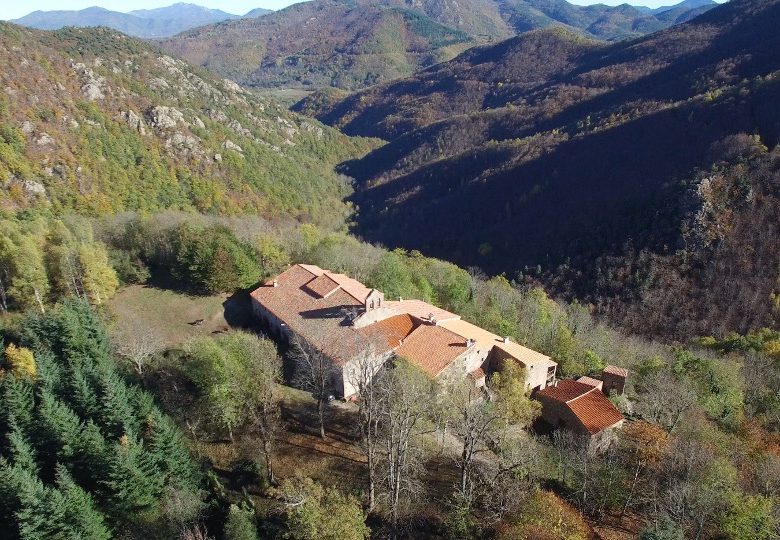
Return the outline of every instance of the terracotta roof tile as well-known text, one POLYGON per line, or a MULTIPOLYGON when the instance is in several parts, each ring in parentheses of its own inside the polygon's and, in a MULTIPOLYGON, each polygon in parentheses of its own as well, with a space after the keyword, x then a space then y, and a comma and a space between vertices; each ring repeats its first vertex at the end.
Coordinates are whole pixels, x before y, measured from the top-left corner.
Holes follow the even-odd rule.
POLYGON ((609 365, 604 368, 604 372, 619 376, 626 377, 628 376, 628 370, 626 369, 611 365, 609 365))
POLYGON ((337 364, 343 364, 363 353, 372 347, 379 353, 389 353, 391 349, 384 340, 373 341, 373 336, 361 332, 350 324, 350 314, 364 305, 340 287, 324 298, 312 294, 306 287, 314 278, 326 274, 320 268, 307 265, 295 265, 276 277, 277 286, 267 285, 255 289, 251 294, 263 307, 289 327, 289 329, 320 349, 337 364))
POLYGON ((453 319, 459 319, 460 317, 443 309, 423 301, 411 299, 412 300, 392 301, 386 300, 384 303, 385 307, 389 308, 399 313, 405 313, 422 320, 429 321, 431 314, 436 322, 440 323, 443 321, 453 319))
POLYGON ((326 275, 334 281, 345 291, 361 303, 365 301, 371 290, 358 281, 343 274, 330 273, 326 271, 326 275))
POLYGON ((373 337, 382 338, 390 348, 397 348, 401 343, 420 323, 408 314, 402 314, 393 316, 362 328, 360 331, 365 335, 373 337))
POLYGON ((571 409, 583 425, 590 433, 595 434, 616 424, 624 419, 622 415, 602 392, 595 388, 589 392, 582 396, 567 402, 567 406, 571 409))
POLYGON ((472 378, 473 380, 478 381, 485 378, 486 374, 484 370, 480 367, 479 367, 468 374, 468 376, 472 378))
POLYGON ((308 289, 321 298, 325 298, 339 288, 339 284, 337 282, 330 278, 328 274, 322 274, 306 284, 306 288, 308 289))
POLYGON ((396 351, 397 356, 405 358, 432 377, 436 377, 459 356, 467 350, 466 344, 462 337, 439 326, 424 324, 417 328, 407 337, 396 351))
POLYGON ((501 358, 508 356, 515 359, 524 367, 528 367, 532 365, 542 365, 548 367, 557 365, 550 357, 511 341, 505 343, 504 338, 468 322, 460 319, 456 320, 448 320, 440 323, 440 325, 467 339, 472 339, 476 342, 477 346, 485 350, 489 350, 494 347, 502 351, 506 355, 501 355, 501 358))
POLYGON ((578 378, 576 382, 588 385, 596 388, 601 389, 603 385, 603 381, 593 378, 586 376, 578 378))
POLYGON ((536 393, 537 398, 554 400, 562 403, 572 411, 582 424, 590 433, 594 434, 614 425, 625 418, 601 391, 587 384, 571 380, 560 380, 557 386, 548 387, 536 393))
POLYGON ((556 386, 549 386, 537 392, 537 395, 563 402, 576 398, 592 390, 592 386, 575 381, 566 379, 558 382, 556 386))

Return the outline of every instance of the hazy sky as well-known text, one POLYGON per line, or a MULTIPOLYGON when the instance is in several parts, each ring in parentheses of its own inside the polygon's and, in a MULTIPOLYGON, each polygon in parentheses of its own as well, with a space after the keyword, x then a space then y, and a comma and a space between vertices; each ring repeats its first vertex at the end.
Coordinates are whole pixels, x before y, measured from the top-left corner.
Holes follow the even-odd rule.
MULTIPOLYGON (((112 10, 125 12, 140 9, 154 8, 172 4, 177 0, 125 0, 120 2, 114 1, 90 0, 30 0, 18 2, 11 0, 0 0, 0 19, 4 20, 18 18, 30 12, 37 10, 69 10, 80 9, 96 5, 112 10)), ((192 3, 237 14, 243 14, 255 8, 260 7, 271 9, 278 9, 294 3, 296 0, 188 0, 192 3)), ((615 5, 626 3, 655 7, 677 3, 680 0, 624 0, 569 0, 577 4, 587 4, 602 3, 610 5, 615 5)))

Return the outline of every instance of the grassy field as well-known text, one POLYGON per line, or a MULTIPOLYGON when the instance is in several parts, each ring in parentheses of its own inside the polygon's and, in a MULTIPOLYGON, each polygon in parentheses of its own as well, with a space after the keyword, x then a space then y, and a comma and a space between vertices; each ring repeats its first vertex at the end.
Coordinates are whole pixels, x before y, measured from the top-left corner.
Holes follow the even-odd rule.
POLYGON ((197 296, 167 289, 141 285, 131 285, 120 290, 108 304, 108 310, 112 317, 112 328, 150 329, 161 338, 167 348, 175 348, 195 336, 224 333, 231 328, 244 327, 250 324, 250 311, 248 298, 241 295, 227 295, 197 296))

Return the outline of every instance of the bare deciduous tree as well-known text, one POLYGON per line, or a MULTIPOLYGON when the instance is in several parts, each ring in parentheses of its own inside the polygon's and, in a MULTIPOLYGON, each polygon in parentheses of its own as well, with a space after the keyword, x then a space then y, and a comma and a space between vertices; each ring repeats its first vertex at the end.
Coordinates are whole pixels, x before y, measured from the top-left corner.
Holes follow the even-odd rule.
POLYGON ((368 351, 354 361, 349 376, 349 382, 357 390, 358 402, 358 411, 362 449, 366 455, 368 471, 368 512, 372 511, 376 502, 376 493, 378 454, 379 450, 378 437, 382 403, 380 392, 381 377, 376 377, 379 361, 372 346, 368 351))
POLYGON ((403 501, 402 495, 409 497, 420 493, 419 477, 422 471, 421 462, 422 447, 419 436, 432 404, 434 392, 434 381, 415 367, 401 360, 394 365, 381 371, 378 375, 377 391, 379 414, 377 440, 381 450, 382 483, 385 493, 393 535, 397 536, 403 501))
POLYGON ((685 379, 679 380, 666 370, 662 370, 644 377, 641 382, 641 390, 642 399, 638 405, 638 414, 649 420, 661 424, 671 431, 678 425, 684 413, 697 403, 696 393, 685 379))
POLYGON ((117 353, 130 362, 138 375, 142 376, 150 360, 156 355, 163 351, 165 347, 165 340, 156 330, 132 319, 126 323, 111 336, 117 353))
POLYGON ((313 394, 317 401, 317 409, 319 424, 320 437, 325 439, 325 406, 329 393, 332 389, 333 381, 337 373, 336 367, 321 349, 294 335, 290 342, 290 355, 294 363, 294 372, 293 383, 298 387, 313 394))
POLYGON ((492 402, 485 398, 483 390, 476 388, 471 380, 457 380, 449 387, 446 396, 448 407, 452 412, 451 423, 454 433, 462 440, 462 445, 458 465, 460 471, 459 492, 464 501, 471 503, 473 496, 473 485, 472 478, 476 459, 479 453, 489 451, 487 443, 489 436, 506 423, 503 418, 502 411, 492 402))

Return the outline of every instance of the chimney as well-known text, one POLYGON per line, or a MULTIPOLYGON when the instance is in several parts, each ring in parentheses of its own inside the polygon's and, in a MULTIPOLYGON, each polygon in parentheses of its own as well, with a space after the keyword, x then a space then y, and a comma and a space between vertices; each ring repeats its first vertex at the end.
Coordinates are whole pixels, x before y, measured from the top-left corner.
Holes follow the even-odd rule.
POLYGON ((474 345, 475 341, 474 340, 469 338, 469 339, 466 340, 466 347, 468 348, 474 345))
POLYGON ((278 286, 278 282, 277 279, 274 279, 273 282, 273 287, 277 287, 278 286))
POLYGON ((399 302, 403 302, 403 297, 399 296, 399 302))
POLYGON ((503 339, 503 343, 507 344, 511 341, 510 340, 509 336, 504 336, 503 339))

